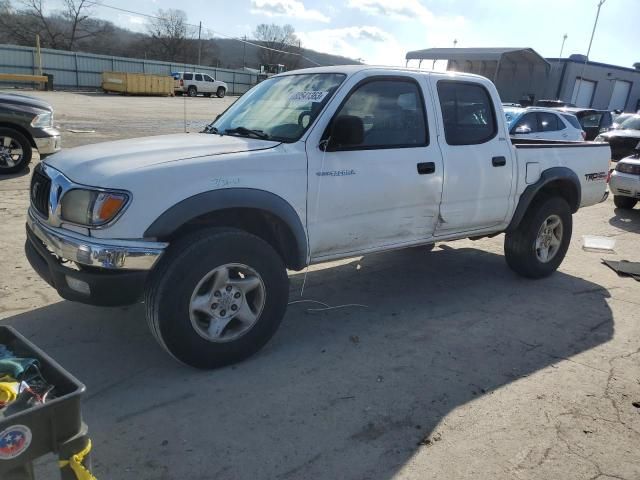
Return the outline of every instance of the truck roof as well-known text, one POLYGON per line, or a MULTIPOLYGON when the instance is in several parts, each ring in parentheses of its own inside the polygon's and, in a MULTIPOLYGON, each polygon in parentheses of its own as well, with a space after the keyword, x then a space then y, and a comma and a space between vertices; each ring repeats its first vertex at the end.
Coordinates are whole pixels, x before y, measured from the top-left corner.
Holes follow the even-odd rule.
POLYGON ((484 76, 462 72, 444 71, 438 71, 423 69, 416 69, 400 67, 367 65, 336 65, 332 66, 314 67, 288 71, 274 76, 283 76, 296 74, 317 73, 343 73, 349 76, 362 71, 369 70, 373 70, 389 72, 405 72, 426 75, 436 74, 450 76, 456 78, 470 78, 487 80, 484 76))

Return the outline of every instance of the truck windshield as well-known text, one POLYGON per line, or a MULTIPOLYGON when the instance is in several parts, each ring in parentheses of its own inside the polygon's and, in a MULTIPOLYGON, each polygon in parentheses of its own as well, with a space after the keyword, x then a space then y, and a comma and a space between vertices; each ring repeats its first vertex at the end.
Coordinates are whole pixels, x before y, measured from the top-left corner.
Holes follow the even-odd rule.
POLYGON ((318 73, 314 74, 301 74, 270 78, 260 83, 240 98, 219 118, 204 131, 213 133, 233 135, 280 141, 289 143, 297 141, 305 132, 322 110, 337 89, 344 80, 347 75, 334 73, 318 73))

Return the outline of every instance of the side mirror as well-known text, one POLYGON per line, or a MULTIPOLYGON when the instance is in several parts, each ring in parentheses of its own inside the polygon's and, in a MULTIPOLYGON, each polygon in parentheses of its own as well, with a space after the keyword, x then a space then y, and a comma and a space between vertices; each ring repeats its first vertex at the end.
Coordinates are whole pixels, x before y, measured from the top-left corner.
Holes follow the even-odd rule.
POLYGON ((530 134, 531 132, 531 128, 525 125, 517 126, 514 132, 516 134, 530 134))
POLYGON ((329 142, 324 142, 325 150, 330 151, 335 151, 344 148, 362 144, 364 139, 364 126, 363 121, 360 117, 348 115, 342 115, 334 119, 331 125, 329 142))

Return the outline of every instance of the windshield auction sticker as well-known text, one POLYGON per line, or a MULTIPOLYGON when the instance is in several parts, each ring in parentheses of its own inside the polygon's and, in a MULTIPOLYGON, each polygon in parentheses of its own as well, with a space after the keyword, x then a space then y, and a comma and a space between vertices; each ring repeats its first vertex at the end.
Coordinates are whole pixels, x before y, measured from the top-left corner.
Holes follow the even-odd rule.
POLYGON ((289 98, 289 102, 322 102, 324 98, 328 95, 329 91, 300 91, 292 94, 289 98))

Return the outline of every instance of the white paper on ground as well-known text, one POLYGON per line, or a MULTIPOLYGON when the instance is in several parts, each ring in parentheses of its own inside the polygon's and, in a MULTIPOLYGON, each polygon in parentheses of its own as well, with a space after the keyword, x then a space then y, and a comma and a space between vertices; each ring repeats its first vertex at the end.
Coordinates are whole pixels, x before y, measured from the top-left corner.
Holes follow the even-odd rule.
POLYGON ((611 238, 599 236, 587 235, 582 236, 583 244, 583 250, 588 251, 602 252, 609 253, 613 253, 615 248, 616 240, 611 238))

